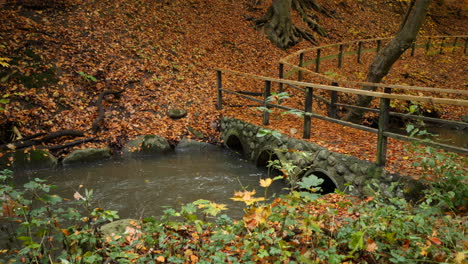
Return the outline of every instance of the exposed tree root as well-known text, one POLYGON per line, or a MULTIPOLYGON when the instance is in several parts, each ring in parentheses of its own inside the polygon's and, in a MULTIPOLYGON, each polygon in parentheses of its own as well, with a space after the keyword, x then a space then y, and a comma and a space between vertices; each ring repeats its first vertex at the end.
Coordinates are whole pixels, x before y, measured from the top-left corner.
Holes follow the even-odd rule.
MULTIPOLYGON (((84 132, 79 130, 63 130, 55 132, 54 132, 47 135, 40 139, 34 139, 24 140, 13 142, 8 144, 0 145, 0 150, 17 149, 25 148, 38 145, 49 142, 53 140, 58 138, 67 136, 72 137, 80 137, 84 136, 84 132)), ((42 133, 38 133, 40 134, 33 135, 33 138, 40 137, 36 135, 44 134, 42 133)))
POLYGON ((102 105, 102 102, 105 96, 109 94, 113 94, 116 96, 120 95, 124 90, 125 89, 123 89, 118 91, 110 90, 106 90, 100 93, 97 101, 98 111, 98 116, 94 121, 92 125, 92 130, 93 134, 95 134, 99 131, 99 127, 100 123, 104 118, 105 111, 102 105))
POLYGON ((96 141, 98 139, 94 138, 83 138, 85 139, 80 139, 69 142, 63 144, 47 146, 39 147, 41 149, 47 149, 53 151, 59 150, 70 147, 82 144, 88 142, 96 141))
MULTIPOLYGON (((0 145, 0 151, 5 150, 20 149, 35 146, 41 145, 48 142, 61 137, 83 137, 85 134, 85 132, 80 130, 63 130, 55 132, 49 134, 43 133, 38 133, 33 135, 27 136, 19 140, 6 144, 0 145), (39 137, 43 138, 37 139, 39 137)), ((106 90, 100 93, 98 97, 97 104, 99 113, 92 125, 92 131, 95 135, 98 131, 100 122, 103 120, 105 112, 103 107, 102 102, 105 96, 111 94, 117 96, 122 93, 125 89, 117 91, 111 90, 106 90)), ((76 140, 62 144, 47 146, 39 146, 38 148, 42 149, 55 150, 59 150, 88 142, 95 141, 97 138, 85 138, 76 140)))
POLYGON ((310 13, 311 9, 331 17, 330 13, 315 2, 315 0, 274 0, 264 17, 260 18, 255 21, 257 28, 263 28, 269 39, 277 46, 282 49, 287 49, 295 45, 304 39, 316 45, 316 41, 313 33, 309 32, 294 25, 291 19, 291 10, 296 10, 303 20, 313 32, 315 32, 322 36, 326 36, 327 34, 325 30, 317 22, 317 16, 310 13))

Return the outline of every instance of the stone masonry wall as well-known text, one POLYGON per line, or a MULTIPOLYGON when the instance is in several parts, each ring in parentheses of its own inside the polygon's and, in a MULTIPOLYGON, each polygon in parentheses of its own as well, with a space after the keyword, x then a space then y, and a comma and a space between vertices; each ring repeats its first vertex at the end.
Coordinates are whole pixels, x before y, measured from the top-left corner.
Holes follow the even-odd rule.
MULTIPOLYGON (((316 144, 297 139, 291 138, 282 134, 279 139, 271 135, 260 137, 256 137, 257 133, 261 127, 247 123, 237 119, 227 117, 223 117, 221 121, 222 136, 224 143, 227 147, 239 152, 246 158, 254 162, 258 165, 265 165, 263 159, 274 156, 283 163, 290 163, 297 166, 302 169, 297 171, 298 174, 306 175, 310 173, 325 175, 333 181, 339 190, 344 190, 353 195, 372 195, 369 186, 379 186, 381 190, 390 192, 389 187, 393 181, 401 180, 402 177, 390 174, 378 167, 373 163, 367 161, 363 161, 351 156, 329 151, 329 150, 316 144), (346 188, 346 182, 353 186, 353 188, 346 188), (308 153, 305 155, 301 152, 308 153)), ((403 192, 400 188, 399 192, 403 192)))

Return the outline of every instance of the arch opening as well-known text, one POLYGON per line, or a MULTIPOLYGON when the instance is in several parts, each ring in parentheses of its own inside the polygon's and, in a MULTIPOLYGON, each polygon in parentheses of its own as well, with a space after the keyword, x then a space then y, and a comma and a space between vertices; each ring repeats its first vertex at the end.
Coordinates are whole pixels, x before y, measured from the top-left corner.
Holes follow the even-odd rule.
POLYGON ((268 167, 270 163, 270 161, 276 161, 280 162, 279 158, 274 152, 266 150, 263 150, 257 158, 256 163, 257 167, 266 167, 269 171, 269 177, 271 177, 272 178, 283 174, 279 169, 272 167, 268 167))
POLYGON ((233 151, 238 153, 243 156, 245 156, 245 151, 243 146, 242 143, 238 137, 234 135, 230 135, 225 143, 227 147, 233 151))
POLYGON ((308 173, 304 176, 314 175, 319 178, 324 180, 322 184, 319 186, 321 189, 319 193, 323 195, 324 194, 332 193, 338 188, 335 182, 325 173, 321 171, 314 171, 310 173, 308 173))

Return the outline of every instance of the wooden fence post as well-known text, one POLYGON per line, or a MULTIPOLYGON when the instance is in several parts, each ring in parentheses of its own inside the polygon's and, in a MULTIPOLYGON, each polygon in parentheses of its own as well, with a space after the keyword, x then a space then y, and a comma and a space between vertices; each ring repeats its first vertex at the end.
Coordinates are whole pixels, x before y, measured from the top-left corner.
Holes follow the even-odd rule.
POLYGON ((305 109, 304 121, 303 138, 308 139, 310 138, 311 130, 311 115, 308 115, 308 113, 312 113, 313 93, 313 88, 310 87, 306 87, 305 109))
MULTIPOLYGON (((338 118, 337 107, 336 105, 338 97, 337 92, 338 91, 330 91, 330 100, 328 116, 332 118, 338 118)), ((332 82, 331 86, 338 86, 338 83, 334 82, 332 82)))
MULTIPOLYGON (((266 80, 265 82, 264 93, 264 107, 267 108, 268 108, 268 98, 271 94, 271 81, 266 80)), ((269 125, 269 112, 265 108, 263 115, 263 125, 269 125)))
POLYGON ((426 55, 428 53, 431 45, 431 38, 428 38, 427 42, 426 43, 426 55))
MULTIPOLYGON (((378 132, 377 149, 376 166, 384 167, 386 163, 387 142, 387 138, 384 134, 388 128, 389 121, 390 103, 390 99, 384 98, 380 98, 380 109, 378 125, 378 132)), ((384 93, 391 93, 391 88, 385 88, 384 93)))
MULTIPOLYGON (((304 61, 304 53, 300 53, 299 60, 299 67, 303 67, 304 61)), ((298 81, 302 81, 303 77, 303 74, 301 69, 299 69, 298 74, 298 81)))
POLYGON ((440 52, 438 53, 443 54, 443 49, 445 45, 444 42, 445 44, 445 37, 443 37, 441 41, 440 48, 440 52))
POLYGON ((217 99, 217 110, 222 110, 222 72, 218 70, 217 71, 217 90, 218 94, 217 99))
MULTIPOLYGON (((278 66, 279 74, 279 79, 283 79, 284 77, 284 65, 283 63, 279 63, 279 68, 278 66)), ((279 85, 279 93, 282 93, 283 91, 283 87, 284 87, 283 83, 280 82, 279 85)))
POLYGON ((465 38, 464 53, 465 55, 467 52, 468 42, 468 38, 465 38))
POLYGON ((343 51, 344 47, 343 44, 340 44, 339 48, 338 61, 338 68, 342 68, 343 62, 343 56, 344 58, 343 54, 344 56, 343 51))
POLYGON ((379 52, 381 49, 382 42, 379 38, 379 40, 377 40, 377 44, 376 53, 380 53, 379 52))
POLYGON ((360 63, 361 63, 362 47, 362 43, 360 40, 358 43, 357 58, 357 62, 360 63))
POLYGON ((454 40, 452 47, 453 46, 452 52, 456 52, 455 51, 457 45, 458 37, 455 37, 454 40))
POLYGON ((319 72, 320 68, 321 51, 321 49, 320 48, 317 49, 316 58, 316 70, 314 71, 319 72))
POLYGON ((411 56, 414 56, 415 55, 416 45, 416 41, 414 41, 411 46, 411 56))

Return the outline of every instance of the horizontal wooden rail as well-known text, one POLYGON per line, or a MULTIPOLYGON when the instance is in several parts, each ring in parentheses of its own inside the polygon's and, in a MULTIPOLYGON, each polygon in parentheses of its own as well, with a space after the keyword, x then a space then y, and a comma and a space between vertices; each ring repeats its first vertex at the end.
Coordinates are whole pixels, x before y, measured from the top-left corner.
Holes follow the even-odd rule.
MULTIPOLYGON (((406 136, 388 131, 389 119, 390 115, 396 115, 405 118, 420 119, 452 125, 457 125, 464 128, 468 127, 468 125, 460 122, 397 113, 389 112, 390 99, 421 101, 444 104, 450 104, 468 106, 468 101, 443 98, 437 98, 421 96, 397 95, 391 93, 391 88, 385 88, 383 93, 343 87, 338 87, 336 83, 332 83, 332 86, 322 85, 297 81, 273 78, 230 70, 222 69, 216 69, 217 73, 218 109, 222 109, 222 94, 225 93, 231 94, 259 103, 259 106, 263 106, 263 125, 269 125, 270 113, 269 108, 277 108, 289 111, 299 112, 303 114, 304 118, 303 138, 310 138, 312 123, 312 118, 318 119, 372 133, 377 135, 377 144, 376 165, 381 167, 385 166, 387 149, 387 139, 392 138, 406 141, 415 142, 466 155, 468 153, 468 149, 406 136), (258 99, 240 92, 227 89, 222 87, 222 74, 223 72, 251 79, 264 81, 263 99, 258 99), (272 83, 279 83, 280 92, 284 85, 288 85, 305 93, 304 110, 301 110, 283 105, 278 100, 278 105, 268 101, 271 94, 272 83), (357 108, 362 110, 375 112, 379 114, 379 125, 378 129, 341 120, 337 114, 337 107, 342 107, 357 108), (380 109, 374 109, 337 103, 337 92, 351 93, 372 96, 380 98, 380 109), (330 96, 331 100, 324 100, 328 105, 328 117, 312 111, 312 107, 314 95, 314 89, 321 89, 330 91, 330 96)), ((282 76, 282 66, 280 66, 280 76, 282 76)), ((319 96, 317 98, 325 99, 319 96)))
MULTIPOLYGON (((458 147, 440 143, 434 142, 425 141, 425 140, 407 136, 390 132, 384 132, 385 136, 396 139, 411 142, 416 142, 435 147, 461 154, 468 155, 468 149, 458 147)), ((378 129, 373 128, 333 118, 321 115, 315 112, 309 113, 311 117, 330 122, 345 126, 350 127, 375 134, 378 134, 378 129)), ((232 94, 263 104, 263 100, 244 95, 234 91, 227 89, 222 89, 222 91, 227 93, 232 94)), ((274 107, 285 110, 290 111, 297 111, 303 113, 304 115, 308 114, 305 111, 294 108, 276 104, 271 103, 267 103, 268 107, 274 107)))
POLYGON ((341 92, 374 97, 378 98, 382 98, 403 100, 407 100, 437 104, 445 104, 463 106, 468 106, 468 100, 445 98, 441 98, 425 96, 402 95, 400 94, 390 94, 379 92, 370 91, 358 89, 336 86, 322 85, 304 82, 274 78, 240 72, 232 70, 220 69, 216 68, 217 71, 222 72, 229 73, 240 76, 248 77, 248 78, 260 80, 299 86, 308 87, 325 90, 341 92))
MULTIPOLYGON (((382 40, 390 40, 393 38, 375 38, 377 39, 358 40, 327 45, 299 50, 280 60, 280 65, 287 65, 292 67, 293 69, 281 75, 282 78, 287 78, 297 72, 302 76, 304 71, 329 81, 336 82, 341 84, 371 86, 378 87, 395 88, 405 90, 414 90, 430 92, 463 94, 468 95, 468 91, 463 90, 435 88, 433 87, 422 87, 403 85, 393 85, 382 83, 357 82, 351 81, 337 80, 319 73, 318 68, 319 62, 338 58, 338 68, 341 68, 343 61, 343 57, 358 54, 358 60, 360 62, 361 54, 380 50, 382 40), (335 47, 339 47, 339 52, 335 54, 324 56, 320 56, 320 51, 335 47), (317 55, 315 59, 304 61, 304 54, 317 51, 317 55), (363 47, 363 43, 367 43, 370 42, 376 42, 378 47, 367 49, 363 47), (298 56, 302 58, 299 65, 289 62, 290 59, 298 56), (351 46, 354 44, 358 44, 357 48, 350 51, 344 51, 343 46, 351 46), (315 71, 306 68, 307 66, 315 64, 315 71)), ((416 48, 425 48, 426 52, 432 47, 438 47, 438 52, 443 54, 443 48, 449 47, 453 48, 458 47, 464 47, 464 53, 466 53, 466 48, 468 41, 468 35, 460 35, 456 36, 426 36, 420 37, 415 41, 426 39, 425 43, 417 45, 413 44, 411 48, 411 55, 413 56, 416 48), (437 42, 436 39, 440 39, 441 41, 440 45, 434 45, 433 42, 437 42), (458 39, 465 39, 464 43, 458 42, 458 39), (455 41, 447 42, 447 39, 455 39, 455 41)), ((298 80, 302 81, 302 77, 298 80)))
MULTIPOLYGON (((353 51, 348 51, 340 53, 328 55, 326 56, 320 57, 320 62, 327 61, 335 59, 340 59, 340 55, 342 57, 347 57, 358 54, 358 50, 351 50, 353 51)), ((296 65, 294 68, 285 73, 283 78, 287 78, 299 71, 298 67, 296 65)), ((315 58, 311 59, 303 62, 303 67, 306 67, 310 65, 314 65, 317 63, 315 58)), ((368 49, 362 49, 362 53, 366 53, 377 52, 381 49, 379 48, 370 48, 368 49)), ((417 48, 425 48, 427 44, 421 44, 419 45, 413 45, 411 51, 412 56, 414 56, 414 50, 417 48)), ((450 46, 446 46, 449 47, 464 47, 464 43, 455 43, 457 44, 450 46)), ((280 63, 284 62, 287 63, 289 62, 287 61, 283 58, 284 59, 280 59, 280 63)), ((402 85, 401 89, 405 89, 405 87, 414 87, 412 86, 408 86, 402 85)), ((343 62, 339 63, 338 68, 341 68, 342 63, 343 62)), ((433 88, 431 87, 420 87, 423 88, 433 88)), ((318 73, 316 74, 320 75, 322 74, 318 73)))
POLYGON ((301 67, 287 62, 281 61, 281 63, 288 66, 293 67, 298 70, 309 73, 312 75, 319 77, 330 82, 336 82, 340 84, 357 85, 366 86, 370 86, 384 88, 398 89, 407 90, 412 90, 429 92, 446 93, 452 93, 457 94, 468 95, 468 91, 466 90, 448 89, 428 87, 409 86, 401 85, 390 84, 380 83, 358 82, 354 81, 338 80, 313 71, 307 68, 301 67))
POLYGON ((414 142, 422 144, 439 148, 453 152, 465 155, 468 155, 468 149, 454 146, 426 140, 407 136, 390 132, 384 132, 384 135, 388 137, 404 141, 410 142, 414 142))
MULTIPOLYGON (((413 119, 427 121, 440 124, 447 125, 459 128, 460 129, 464 129, 468 128, 468 123, 451 120, 448 120, 423 116, 407 114, 400 113, 394 112, 390 112, 388 113, 392 116, 396 116, 409 119, 413 119)), ((366 107, 363 107, 345 104, 337 103, 334 104, 339 107, 343 107, 352 109, 356 109, 375 113, 380 113, 380 110, 366 107)))
MULTIPOLYGON (((299 54, 304 53, 308 53, 314 51, 319 48, 324 49, 326 48, 339 47, 340 45, 349 46, 352 44, 356 44, 360 42, 374 42, 388 40, 392 40, 393 38, 394 37, 390 37, 386 38, 378 38, 368 39, 356 40, 347 42, 343 42, 320 46, 299 50, 287 56, 282 59, 283 61, 287 61, 292 58, 299 56, 299 54)), ((416 39, 418 40, 423 39, 450 38, 468 38, 468 35, 460 35, 450 36, 446 35, 448 36, 420 36, 416 39)))
MULTIPOLYGON (((312 96, 316 99, 321 100, 319 101, 323 102, 327 104, 330 104, 330 100, 327 99, 321 96, 313 94, 315 95, 312 96)), ((302 92, 306 92, 306 89, 293 85, 286 84, 289 86, 293 88, 302 92)))

